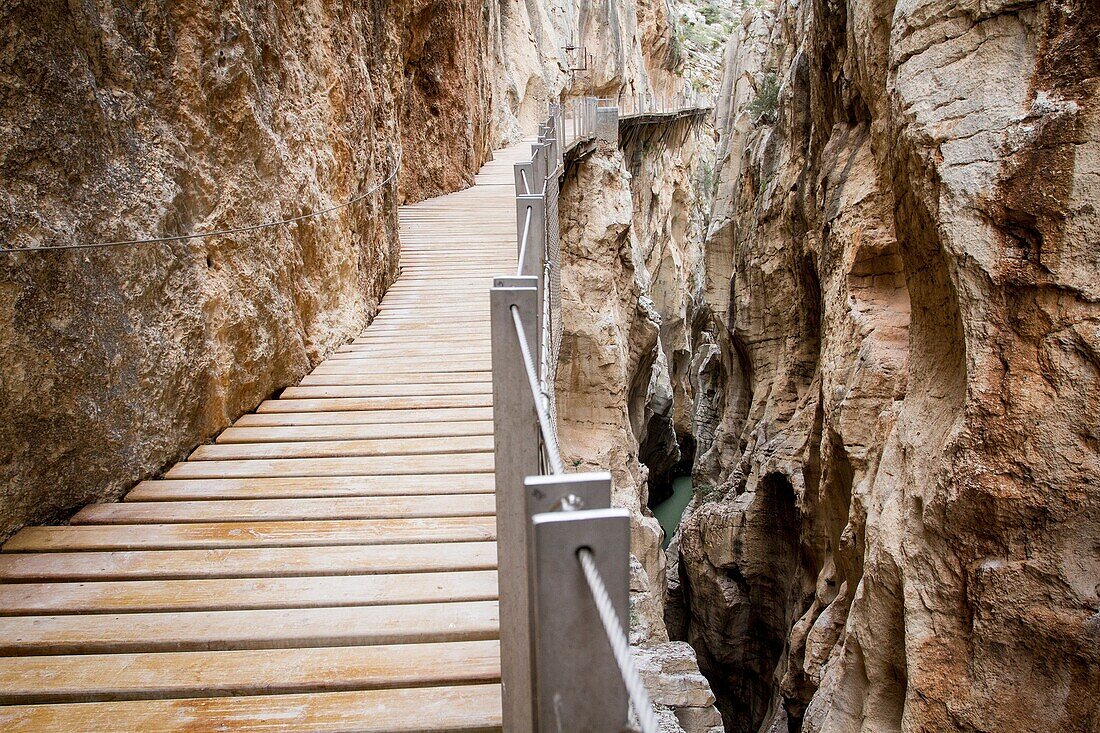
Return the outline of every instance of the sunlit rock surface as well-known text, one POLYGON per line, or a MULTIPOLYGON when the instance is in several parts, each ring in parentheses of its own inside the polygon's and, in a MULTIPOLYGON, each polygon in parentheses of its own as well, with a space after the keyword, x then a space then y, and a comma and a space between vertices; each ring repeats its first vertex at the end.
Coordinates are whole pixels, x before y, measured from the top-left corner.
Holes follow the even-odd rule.
POLYGON ((658 709, 670 709, 662 724, 681 727, 689 733, 708 732, 720 722, 708 683, 698 672, 694 656, 668 640, 662 611, 665 579, 662 529, 648 509, 651 471, 641 460, 643 444, 663 444, 669 452, 666 462, 679 460, 677 430, 690 434, 688 293, 696 290, 705 200, 699 165, 714 156, 709 125, 697 118, 639 130, 624 124, 620 148, 601 142, 596 151, 567 170, 561 205, 563 335, 556 390, 560 435, 567 466, 580 470, 611 469, 613 480, 613 504, 630 509, 632 520, 632 573, 631 638, 640 650, 658 709), (647 440, 660 433, 664 440, 647 440))
POLYGON ((463 0, 361 4, 274 2, 230 9, 192 0, 162 5, 18 3, 0 9, 0 59, 5 93, 0 106, 0 233, 4 246, 39 247, 143 238, 224 229, 293 217, 339 203, 384 181, 404 151, 399 181, 347 208, 323 218, 241 234, 166 244, 0 255, 0 485, 0 537, 28 522, 62 518, 87 502, 117 497, 138 480, 161 470, 279 388, 294 383, 335 346, 362 327, 396 273, 398 262, 396 204, 466 186, 492 147, 487 44, 480 4, 463 0))
POLYGON ((1100 145, 1096 98, 1100 61, 1100 16, 1093 2, 863 1, 829 4, 788 0, 746 15, 729 48, 719 116, 721 159, 705 258, 705 311, 695 323, 697 501, 682 531, 671 634, 694 645, 730 731, 1093 731, 1100 725, 1100 467, 1097 414, 1100 403, 1100 308, 1097 296, 1100 145))

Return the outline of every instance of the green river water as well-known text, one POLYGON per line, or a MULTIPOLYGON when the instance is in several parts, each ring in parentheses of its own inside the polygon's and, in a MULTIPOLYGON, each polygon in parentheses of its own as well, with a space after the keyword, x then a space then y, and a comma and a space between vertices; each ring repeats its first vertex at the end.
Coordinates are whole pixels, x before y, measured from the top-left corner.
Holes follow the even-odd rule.
POLYGON ((673 495, 652 510, 665 532, 663 547, 667 547, 680 522, 684 511, 692 497, 693 490, 691 476, 684 476, 673 480, 673 495))

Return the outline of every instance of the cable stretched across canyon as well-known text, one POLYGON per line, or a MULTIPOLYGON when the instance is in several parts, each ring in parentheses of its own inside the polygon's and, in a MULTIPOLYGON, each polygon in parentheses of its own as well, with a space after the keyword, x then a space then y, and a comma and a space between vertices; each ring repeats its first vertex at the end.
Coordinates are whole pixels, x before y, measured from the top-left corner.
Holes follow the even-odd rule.
POLYGON ((239 227, 180 235, 140 239, 71 244, 48 247, 0 248, 0 254, 103 248, 119 246, 131 246, 174 242, 244 233, 272 227, 281 226, 300 221, 325 215, 348 207, 376 193, 394 180, 401 168, 403 150, 399 147, 392 171, 381 181, 369 189, 345 201, 320 210, 288 218, 239 227))

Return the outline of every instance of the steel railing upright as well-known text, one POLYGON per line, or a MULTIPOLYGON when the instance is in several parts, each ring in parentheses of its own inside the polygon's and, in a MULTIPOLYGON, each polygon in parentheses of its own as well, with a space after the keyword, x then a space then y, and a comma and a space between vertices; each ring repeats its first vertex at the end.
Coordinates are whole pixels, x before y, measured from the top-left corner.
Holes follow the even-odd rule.
POLYGON ((581 142, 603 137, 617 142, 618 110, 591 97, 554 105, 533 146, 531 159, 515 164, 518 261, 515 275, 496 277, 490 289, 500 623, 504 729, 510 733, 618 731, 626 726, 631 703, 645 733, 657 731, 653 710, 629 655, 626 625, 629 588, 629 513, 610 506, 611 478, 608 472, 566 474, 557 441, 554 385, 561 334, 558 211, 559 182, 566 152, 581 142))

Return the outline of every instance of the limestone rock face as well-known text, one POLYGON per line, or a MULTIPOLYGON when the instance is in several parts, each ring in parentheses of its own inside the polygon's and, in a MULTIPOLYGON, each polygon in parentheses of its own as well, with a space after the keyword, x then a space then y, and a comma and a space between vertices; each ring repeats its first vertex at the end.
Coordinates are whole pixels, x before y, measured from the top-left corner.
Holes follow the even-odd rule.
POLYGON ((1100 458, 1096 416, 1100 402, 1099 213, 1100 128, 1098 110, 1100 13, 1093 2, 846 1, 832 4, 785 0, 746 16, 729 48, 719 119, 721 157, 702 288, 706 305, 696 322, 696 501, 681 534, 672 636, 693 644, 730 731, 1092 731, 1100 724, 1100 458))
POLYGON ((339 203, 386 180, 401 159, 400 195, 393 184, 330 216, 244 234, 165 244, 0 255, 0 485, 0 538, 27 522, 59 518, 89 501, 108 499, 168 465, 280 387, 294 383, 328 351, 364 324, 397 271, 396 203, 464 186, 484 159, 491 143, 486 26, 480 4, 468 0, 302 4, 282 1, 224 7, 199 0, 169 3, 7 3, 0 12, 0 62, 4 72, 0 119, 0 241, 11 247, 44 247, 218 230, 292 217, 339 203))
POLYGON ((698 180, 699 164, 714 155, 708 125, 696 118, 642 130, 624 124, 619 147, 606 144, 567 170, 560 204, 562 259, 562 341, 556 388, 560 440, 566 465, 578 470, 611 470, 613 479, 613 504, 630 509, 632 520, 632 569, 631 642, 640 647, 650 691, 668 729, 707 733, 720 722, 707 681, 698 672, 694 656, 683 644, 670 643, 663 619, 664 558, 660 526, 648 511, 650 470, 641 460, 643 446, 665 445, 672 463, 679 459, 677 428, 685 435, 690 431, 689 338, 688 293, 694 291, 701 258, 700 246, 706 195, 698 180))
POLYGON ((644 99, 654 102, 682 97, 686 83, 680 72, 684 61, 675 48, 675 32, 669 6, 665 0, 601 0, 579 3, 569 0, 545 0, 538 2, 490 3, 493 56, 495 60, 494 92, 496 136, 501 141, 516 142, 529 133, 546 117, 547 104, 560 96, 602 96, 615 98, 625 105, 644 99), (587 62, 581 50, 567 52, 568 44, 588 52, 587 62))

